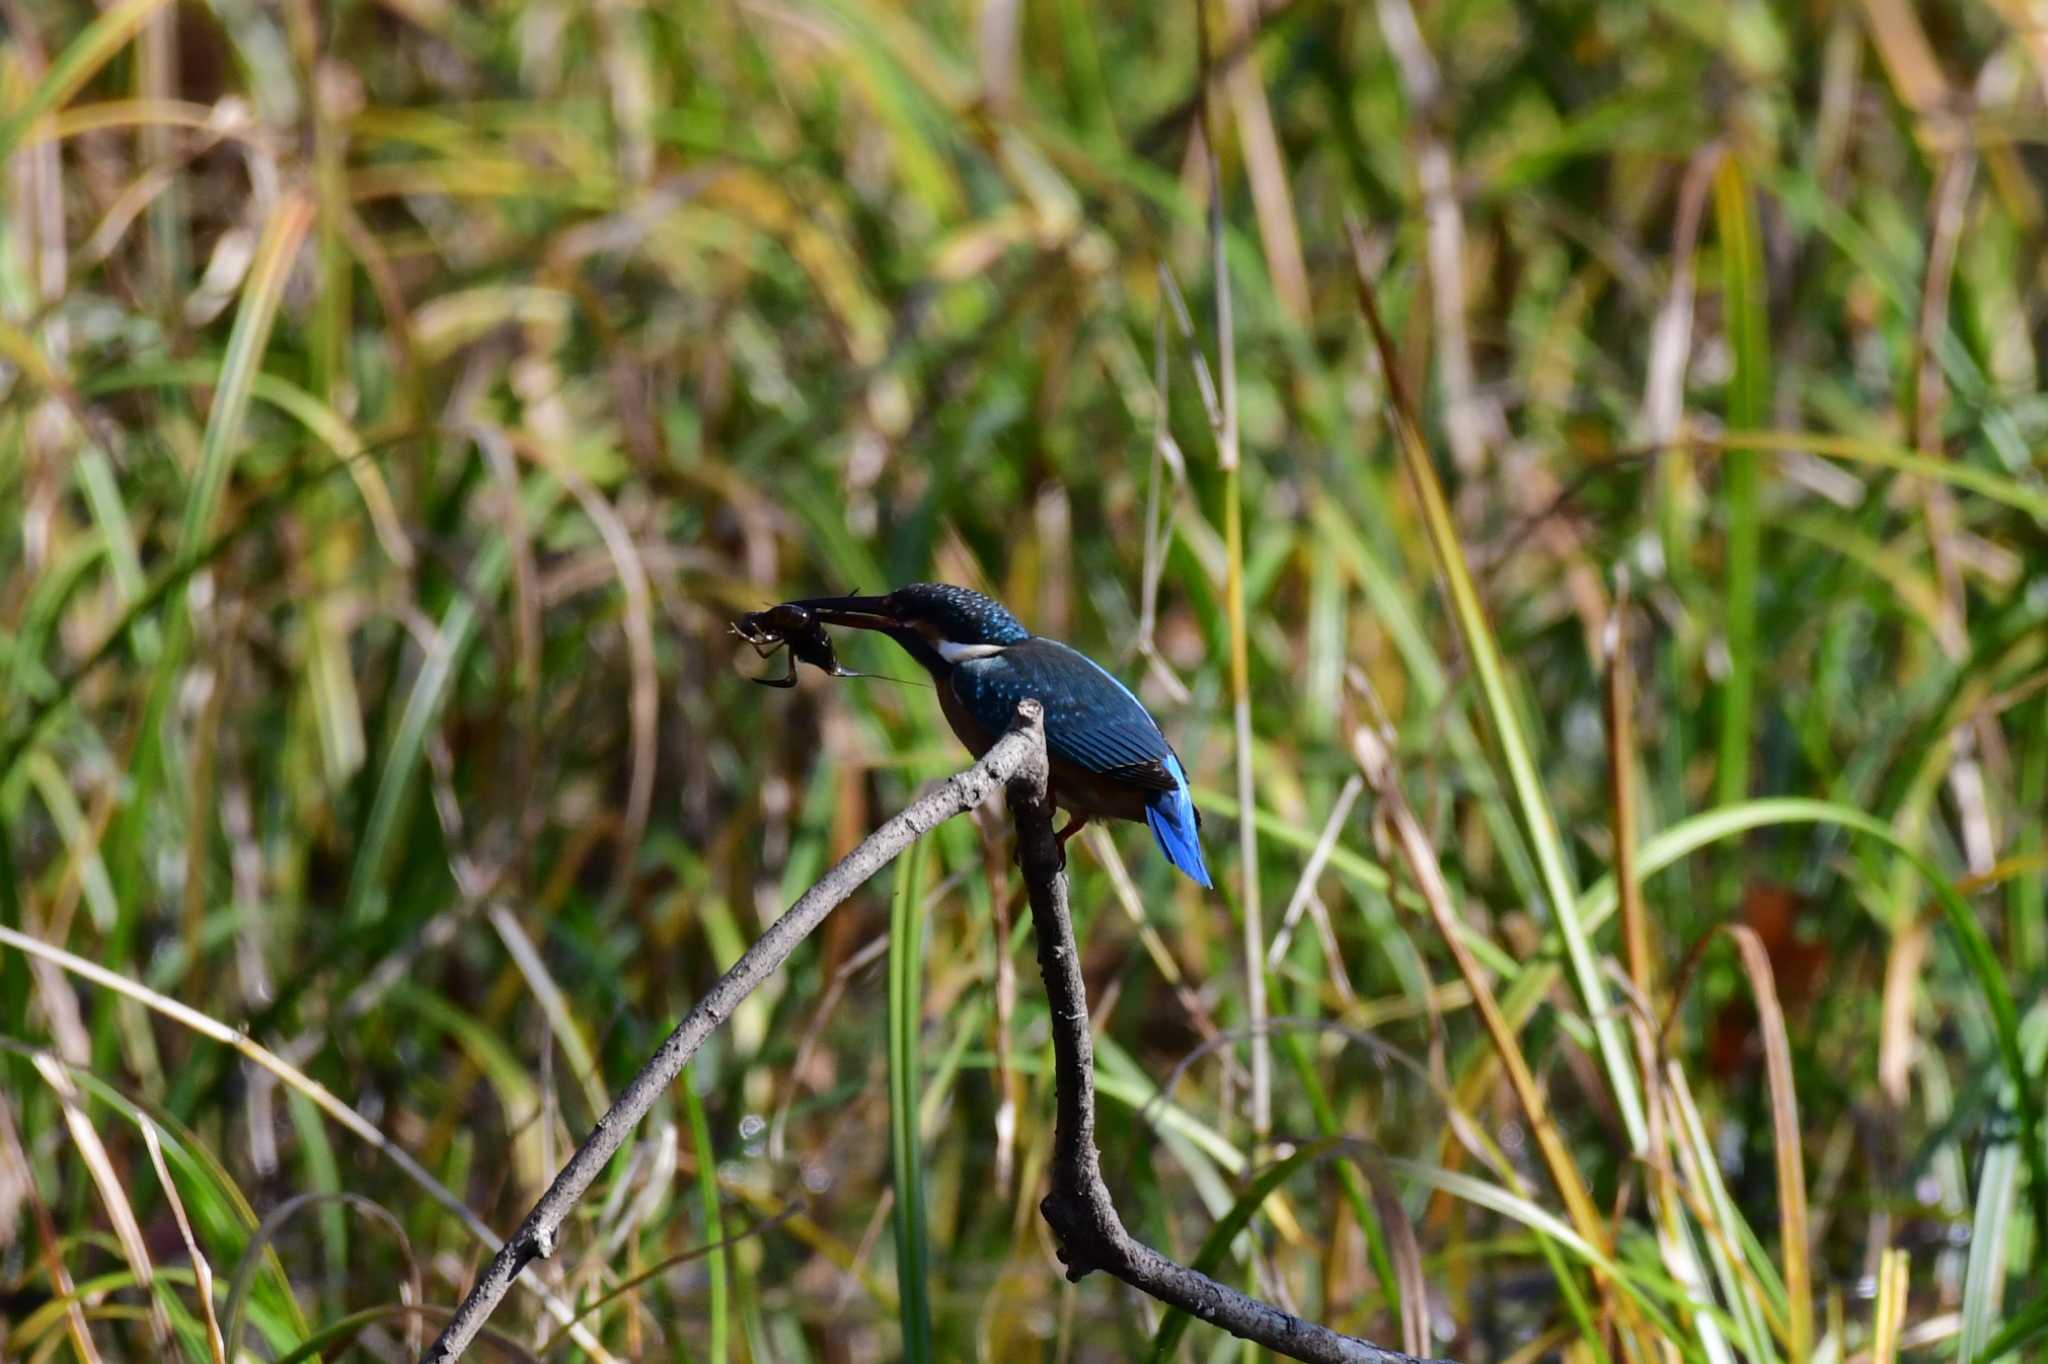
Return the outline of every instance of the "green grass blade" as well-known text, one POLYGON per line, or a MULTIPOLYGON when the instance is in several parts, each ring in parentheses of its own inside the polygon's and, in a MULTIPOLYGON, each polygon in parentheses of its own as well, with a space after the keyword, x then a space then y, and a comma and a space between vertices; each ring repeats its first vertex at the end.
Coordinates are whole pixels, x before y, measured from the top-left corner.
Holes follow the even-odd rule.
POLYGON ((250 397, 299 246, 312 221, 312 204, 300 194, 289 194, 276 207, 258 244, 220 370, 203 442, 200 469, 187 495, 179 544, 182 554, 194 554, 210 535, 232 467, 250 397))
MULTIPOLYGON (((1644 842, 1639 852, 1639 869, 1644 879, 1675 866, 1693 853, 1722 840, 1756 829, 1811 823, 1835 825, 1869 834, 1904 852, 1894 830, 1851 806, 1803 797, 1777 797, 1754 800, 1703 812, 1667 827, 1644 842)), ((1524 1020, 1535 1001, 1556 982, 1557 967, 1538 961, 1522 971, 1502 1003, 1511 1020, 1524 1020)), ((1597 881, 1584 893, 1580 908, 1581 921, 1589 932, 1599 930, 1618 909, 1618 891, 1611 875, 1597 881)))
MULTIPOLYGON (((2007 1285, 2007 1275, 2021 1268, 2013 1253, 2013 1208, 2021 1169, 2020 1148, 2014 1140, 2001 1138, 1987 1148, 1980 1163, 1977 1196, 1963 1290, 1962 1323, 1958 1347, 1958 1364, 1968 1364, 1997 1357, 1991 1348, 1997 1316, 2007 1285)), ((2022 1026, 2022 1051, 2029 1070, 2038 1071, 2048 1059, 2048 1004, 2036 1004, 2022 1026)), ((2002 1086, 2001 1106, 2011 1106, 2015 1098, 2010 1081, 2002 1086)), ((2008 1125, 2001 1120, 1994 1127, 1994 1133, 2003 1137, 2008 1125)), ((2041 1248, 2038 1240, 2032 1250, 2037 1257, 2041 1248)))
POLYGON ((477 559, 464 590, 459 591, 442 616, 434 642, 415 679, 389 745, 351 873, 345 918, 358 926, 372 918, 382 893, 381 878, 414 778, 423 759, 428 735, 451 689, 460 663, 475 640, 482 604, 494 598, 509 567, 510 550, 502 539, 494 539, 477 559))
MULTIPOLYGON (((696 1155, 699 1193, 703 1219, 703 1244, 718 1247, 725 1239, 717 1172, 717 1154, 711 1139, 705 1107, 692 1076, 685 1076, 681 1088, 696 1155)), ((729 1320, 728 1251, 722 1248, 710 1250, 706 1264, 709 1289, 709 1338, 707 1346, 709 1364, 727 1364, 729 1353, 729 1320)))
POLYGON ((132 639, 140 652, 152 636, 155 612, 198 571, 226 554, 232 546, 273 521, 343 466, 338 465, 290 480, 285 487, 261 500, 249 515, 221 533, 195 555, 183 555, 152 582, 141 598, 130 604, 89 655, 58 678, 55 695, 37 700, 26 718, 0 741, 0 785, 5 785, 23 758, 41 739, 77 688, 132 639))
POLYGON ((2010 1317, 1998 1333, 1985 1346, 1982 1354, 1978 1356, 1978 1364, 1988 1364, 2048 1334, 2048 1293, 2044 1293, 2010 1317))
POLYGON ((1988 1357, 1986 1347, 1992 1337, 2006 1273, 2008 1239, 2021 1167, 2019 1152, 2014 1143, 2003 1140, 1990 1148, 1981 1160, 1965 1277, 1956 1364, 1971 1364, 1988 1357))
MULTIPOLYGON (((1419 898, 1410 888, 1395 886, 1385 869, 1340 841, 1330 850, 1327 866, 1374 892, 1389 895, 1410 909, 1421 909, 1419 898)), ((1254 815, 1263 836, 1308 854, 1317 846, 1319 832, 1260 807, 1254 815)), ((1523 969, 1512 955, 1480 931, 1467 929, 1464 942, 1487 968, 1513 980, 1523 969)), ((1200 785, 1192 788, 1200 808, 1230 819, 1237 819, 1240 808, 1234 795, 1200 785)), ((1410 983, 1418 998, 1423 984, 1419 977, 1410 983)))
MULTIPOLYGON (((1760 544, 1760 456, 1752 449, 1730 449, 1725 460, 1724 481, 1727 515, 1724 626, 1729 671, 1721 689, 1716 780, 1719 804, 1727 805, 1748 796, 1757 648, 1756 623, 1760 544)), ((1724 157, 1715 179, 1715 199, 1722 254, 1724 308, 1734 367, 1729 400, 1729 426, 1739 429, 1758 429, 1769 421, 1770 383, 1767 302, 1756 223, 1747 181, 1733 154, 1724 157)))
POLYGON ((922 1023, 922 943, 925 924, 920 886, 924 844, 919 841, 899 861, 891 905, 888 971, 889 1102, 892 1164, 895 1192, 892 1221, 895 1243, 903 1358, 913 1364, 929 1364, 937 1358, 933 1346, 930 1295, 928 1233, 923 1195, 922 1148, 918 1124, 921 1091, 920 1038, 922 1023))
MULTIPOLYGON (((424 1315, 437 1327, 444 1319, 445 1309, 428 1309, 412 1304, 388 1304, 358 1310, 323 1326, 278 1358, 277 1364, 306 1364, 317 1359, 325 1351, 349 1344, 367 1328, 388 1321, 397 1325, 411 1317, 424 1315)), ((536 1356, 516 1339, 497 1327, 486 1325, 479 1331, 479 1339, 487 1342, 506 1358, 525 1364, 536 1364, 536 1356)))

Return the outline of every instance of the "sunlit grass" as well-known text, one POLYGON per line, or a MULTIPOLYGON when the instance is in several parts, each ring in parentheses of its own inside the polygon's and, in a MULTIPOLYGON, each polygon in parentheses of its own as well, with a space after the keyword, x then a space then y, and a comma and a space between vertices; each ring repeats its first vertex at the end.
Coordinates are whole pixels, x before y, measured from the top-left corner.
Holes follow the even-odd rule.
MULTIPOLYGON (((1811 1361, 2031 1358, 2048 1338, 2048 864, 2048 404, 2039 397, 2041 57, 2017 7, 1292 4, 1239 44, 1251 7, 880 5, 221 7, 134 0, 10 10, 0 56, 0 1356, 32 1359, 408 1356, 657 1039, 772 915, 913 790, 963 761, 927 689, 871 680, 758 689, 725 621, 778 598, 938 577, 979 585, 1119 670, 1158 712, 1201 793, 1215 892, 1198 893, 1127 829, 1073 844, 1074 902, 1098 1033, 1105 1171, 1136 1234, 1340 1330, 1460 1360, 1811 1361), (1384 350, 1354 303, 1361 269, 1385 321, 1384 350), (1201 34, 1219 70, 1198 142, 1201 34)), ((1069 1286, 1038 1214, 1053 1126, 1046 1021, 1003 824, 949 826, 839 915, 697 1060, 496 1324, 504 1349, 551 1359, 1210 1359, 1215 1333, 1094 1279, 1069 1286)), ((851 666, 910 677, 884 640, 858 640, 851 666)))

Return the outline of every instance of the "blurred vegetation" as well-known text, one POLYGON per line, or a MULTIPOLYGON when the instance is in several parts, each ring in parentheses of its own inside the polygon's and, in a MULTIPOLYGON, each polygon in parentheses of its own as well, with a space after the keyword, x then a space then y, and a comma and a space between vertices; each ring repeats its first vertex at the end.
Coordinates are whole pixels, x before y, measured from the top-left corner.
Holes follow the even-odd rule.
MULTIPOLYGON (((406 1356, 583 1133, 689 1002, 834 855, 962 756, 924 690, 871 680, 760 690, 726 620, 778 598, 936 578, 980 585, 1141 684, 1201 789, 1217 891, 1198 893, 1129 828, 1075 845, 1076 901, 1100 1033, 1106 1170, 1134 1230, 1167 1250, 1217 1272, 1340 1329, 1468 1360, 1980 1360, 2048 1351, 2048 1192, 2040 1098, 2048 1029, 2048 402, 2042 399, 2048 44, 2035 6, 1995 4, 1216 0, 1195 6, 998 0, 498 0, 495 4, 4 0, 0 62, 0 1353, 11 1359, 406 1356), (1405 448, 1354 292, 1350 217, 1422 425, 1405 448), (1206 22, 1230 325, 1220 328, 1199 91, 1206 22), (1382 730, 1421 845, 1402 842, 1395 790, 1362 788, 1382 730)), ((1047 1030, 1002 824, 955 824, 854 902, 718 1037, 545 1266, 498 1320, 513 1355, 708 1360, 1036 1359, 1237 1358, 1237 1347, 1096 1279, 1066 1284, 1036 1210, 1051 1131, 1047 1030)), ((851 640, 850 665, 908 676, 886 641, 851 640)))

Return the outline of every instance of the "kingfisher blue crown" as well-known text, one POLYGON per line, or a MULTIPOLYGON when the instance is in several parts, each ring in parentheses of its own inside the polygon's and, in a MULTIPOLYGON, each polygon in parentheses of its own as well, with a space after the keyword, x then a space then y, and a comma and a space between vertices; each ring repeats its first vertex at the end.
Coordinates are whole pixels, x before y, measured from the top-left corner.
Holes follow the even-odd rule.
POLYGON ((932 675, 947 721, 964 744, 980 757, 1008 727, 1018 702, 1032 696, 1042 703, 1053 801, 1072 815, 1059 834, 1062 844, 1095 816, 1145 822, 1170 862, 1204 888, 1211 886, 1199 840, 1201 822, 1181 763, 1153 716, 1128 688, 1093 660, 1062 642, 1031 634, 1000 601, 951 583, 913 583, 886 594, 809 599, 795 603, 826 623, 873 630, 889 635, 932 675))

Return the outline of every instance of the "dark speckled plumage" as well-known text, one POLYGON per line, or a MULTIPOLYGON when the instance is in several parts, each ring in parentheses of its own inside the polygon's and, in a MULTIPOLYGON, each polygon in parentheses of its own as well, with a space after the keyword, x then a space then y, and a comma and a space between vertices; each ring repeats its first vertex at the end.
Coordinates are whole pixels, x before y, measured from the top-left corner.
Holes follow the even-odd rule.
POLYGON ((893 604, 902 619, 931 626, 941 638, 963 643, 1013 644, 1033 638, 1030 633, 1007 608, 994 599, 970 589, 943 583, 914 583, 890 593, 886 600, 893 604))
POLYGON ((1043 704, 1054 801, 1080 818, 1105 816, 1146 822, 1169 860, 1202 886, 1211 884, 1199 844, 1200 817, 1193 804, 1184 770, 1159 725, 1133 693, 1092 659, 1061 642, 1031 635, 1008 609, 986 595, 953 585, 920 583, 881 596, 815 599, 799 603, 829 622, 878 630, 894 638, 932 675, 946 717, 958 737, 978 756, 1008 727, 1018 701, 1033 696, 1043 704))

